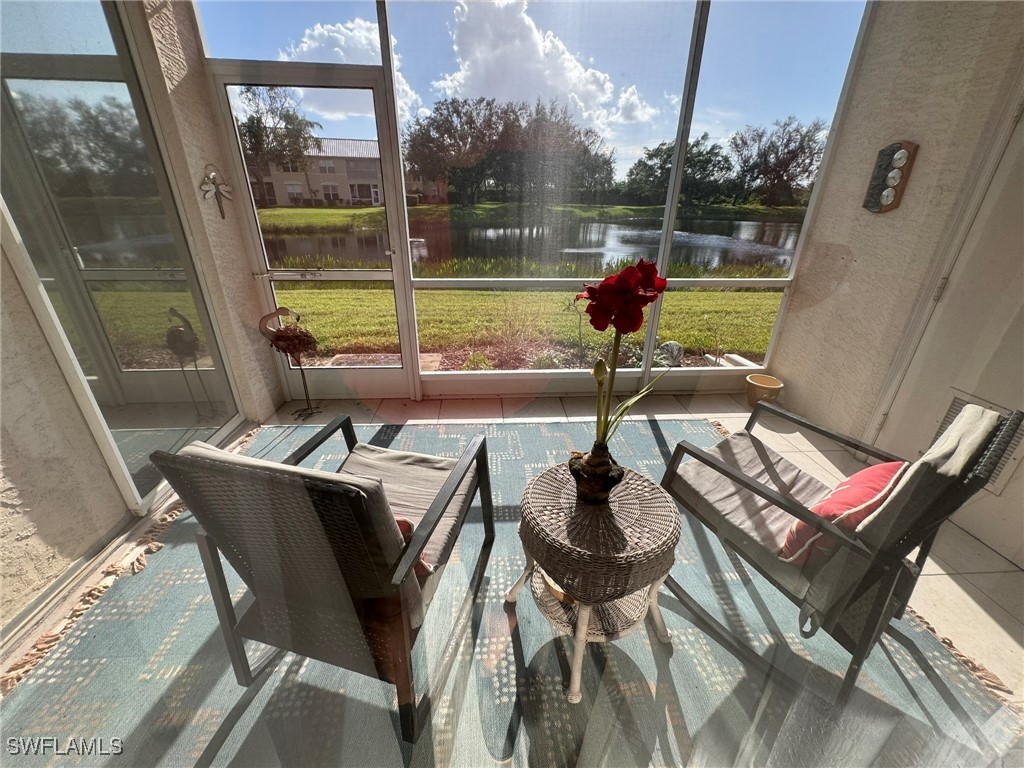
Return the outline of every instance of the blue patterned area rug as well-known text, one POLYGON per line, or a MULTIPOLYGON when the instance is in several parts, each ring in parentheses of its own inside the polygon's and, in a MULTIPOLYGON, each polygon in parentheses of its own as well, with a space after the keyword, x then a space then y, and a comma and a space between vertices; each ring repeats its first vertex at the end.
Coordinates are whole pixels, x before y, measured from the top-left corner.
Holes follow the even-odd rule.
POLYGON ((203 441, 209 439, 218 429, 213 427, 116 429, 111 430, 116 445, 140 493, 145 495, 163 479, 159 472, 149 461, 149 455, 156 450, 174 452, 196 440, 203 441))
MULTIPOLYGON (((660 598, 672 645, 660 644, 649 625, 612 644, 588 646, 583 668, 583 702, 570 706, 562 690, 569 673, 568 639, 557 636, 526 590, 513 610, 502 599, 525 563, 517 536, 518 504, 527 480, 593 440, 589 423, 369 426, 356 428, 361 440, 384 446, 457 457, 475 431, 487 431, 498 531, 477 602, 464 600, 483 540, 478 506, 474 506, 416 643, 417 688, 431 692, 432 719, 414 748, 398 740, 394 689, 381 682, 288 653, 248 690, 236 685, 194 541, 196 523, 186 511, 164 533, 165 546, 141 573, 122 577, 3 702, 3 748, 12 764, 140 766, 478 766, 887 765, 910 766, 1017 764, 1021 757, 1020 720, 912 617, 896 623, 896 637, 885 636, 864 667, 855 696, 843 711, 831 705, 849 658, 828 636, 800 639, 795 608, 685 515, 673 576, 698 602, 787 675, 763 676, 702 630, 667 591, 660 598), (37 746, 38 758, 13 757, 50 736, 65 753, 72 738, 121 754, 59 756, 37 746), (449 673, 439 680, 440 659, 451 659, 449 673)), ((650 420, 624 423, 612 446, 618 461, 658 480, 675 443, 683 438, 706 447, 722 438, 707 421, 650 420)), ((316 427, 266 427, 244 447, 250 454, 279 460, 315 432, 316 427)), ((334 470, 345 453, 339 437, 312 458, 309 465, 334 470)), ((245 587, 228 570, 236 600, 246 600, 245 587)))

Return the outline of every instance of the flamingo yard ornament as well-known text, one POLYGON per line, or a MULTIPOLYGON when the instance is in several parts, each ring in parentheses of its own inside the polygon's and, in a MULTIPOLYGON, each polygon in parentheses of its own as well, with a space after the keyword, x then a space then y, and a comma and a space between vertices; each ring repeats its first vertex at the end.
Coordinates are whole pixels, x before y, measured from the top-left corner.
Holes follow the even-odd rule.
POLYGON ((299 369, 304 391, 306 406, 293 412, 295 419, 307 420, 312 416, 323 411, 314 407, 311 402, 301 357, 304 353, 312 351, 317 347, 316 338, 307 330, 298 325, 300 318, 299 314, 285 307, 280 307, 260 318, 259 325, 260 333, 268 340, 273 348, 290 357, 299 369), (278 329, 271 328, 270 324, 274 318, 292 317, 294 323, 286 325, 280 320, 278 329))
POLYGON ((189 320, 174 308, 170 307, 167 312, 168 322, 172 324, 165 334, 165 341, 166 345, 176 357, 196 412, 197 418, 202 419, 209 418, 216 415, 216 409, 207 391, 198 367, 199 340, 189 320), (190 360, 195 369, 197 378, 212 412, 209 416, 201 413, 185 370, 185 364, 190 360))

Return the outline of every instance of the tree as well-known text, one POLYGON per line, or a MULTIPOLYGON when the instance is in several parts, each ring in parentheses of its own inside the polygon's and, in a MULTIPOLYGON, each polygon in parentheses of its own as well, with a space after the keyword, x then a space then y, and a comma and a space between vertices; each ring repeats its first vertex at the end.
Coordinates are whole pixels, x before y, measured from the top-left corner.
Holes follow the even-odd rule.
MULTIPOLYGON (((681 184, 681 196, 686 203, 708 204, 724 195, 732 169, 732 163, 721 145, 710 143, 709 133, 705 132, 699 137, 688 143, 681 184)), ((643 157, 636 161, 627 173, 625 189, 627 193, 650 204, 664 204, 667 199, 670 175, 675 153, 675 142, 663 142, 653 149, 645 148, 643 157)))
POLYGON ((506 197, 517 193, 520 199, 542 200, 557 195, 564 200, 566 195, 598 196, 613 183, 613 155, 597 132, 577 125, 568 110, 556 102, 538 102, 532 109, 522 102, 499 103, 492 99, 446 99, 436 103, 431 114, 417 119, 409 126, 403 138, 405 158, 410 169, 442 186, 450 185, 456 189, 463 204, 475 205, 485 187, 501 190, 506 197))
POLYGON ((643 147, 644 155, 633 164, 627 173, 625 189, 628 194, 651 205, 665 204, 668 192, 669 180, 674 154, 674 142, 663 142, 652 149, 643 147))
POLYGON ((819 118, 806 125, 791 116, 784 120, 776 121, 771 129, 761 126, 749 126, 730 137, 729 143, 737 164, 737 200, 746 200, 753 194, 759 195, 765 204, 770 206, 793 205, 798 201, 798 193, 813 182, 823 153, 827 137, 827 125, 819 118))
POLYGON ((578 142, 576 167, 579 175, 578 187, 588 198, 585 202, 591 202, 602 197, 604 193, 614 187, 614 150, 607 149, 604 141, 595 130, 588 128, 582 131, 578 142))
POLYGON ((578 126, 567 108, 553 100, 547 104, 538 101, 529 115, 521 135, 522 191, 532 201, 549 200, 553 195, 562 201, 581 192, 591 197, 598 195, 610 186, 613 180, 613 153, 606 148, 604 141, 595 130, 578 126))
POLYGON ((296 165, 303 169, 308 167, 309 157, 313 152, 322 150, 322 142, 313 131, 322 125, 300 114, 298 98, 292 89, 278 86, 243 86, 239 92, 241 114, 237 115, 240 139, 248 170, 256 183, 256 202, 262 205, 266 204, 264 174, 273 165, 296 165))
POLYGON ((52 191, 59 197, 82 195, 151 196, 157 194, 152 166, 132 104, 108 95, 92 103, 79 98, 64 100, 27 93, 16 96, 17 109, 22 126, 52 191))
POLYGON ((462 204, 472 205, 476 203, 485 184, 491 177, 495 155, 501 147, 502 138, 508 139, 509 121, 517 115, 517 105, 499 106, 495 100, 480 97, 472 100, 451 98, 438 101, 429 115, 415 119, 405 132, 404 141, 406 162, 411 170, 438 184, 439 188, 453 186, 458 190, 462 204))
POLYGON ((705 132, 698 138, 689 142, 683 170, 683 176, 681 184, 681 194, 684 202, 688 204, 709 204, 715 202, 724 196, 733 170, 733 165, 724 148, 718 143, 710 143, 709 133, 705 132))

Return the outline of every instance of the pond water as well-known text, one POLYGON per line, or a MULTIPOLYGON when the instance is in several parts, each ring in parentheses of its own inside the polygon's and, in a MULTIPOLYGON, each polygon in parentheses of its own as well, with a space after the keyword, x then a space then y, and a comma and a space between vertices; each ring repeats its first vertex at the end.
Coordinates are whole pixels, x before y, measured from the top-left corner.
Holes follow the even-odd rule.
MULTIPOLYGON (((660 222, 652 219, 613 223, 555 221, 534 226, 454 226, 448 222, 411 222, 412 252, 416 276, 433 276, 436 266, 456 260, 466 262, 467 270, 458 270, 457 276, 556 276, 561 268, 592 270, 596 275, 624 260, 634 261, 642 256, 652 260, 656 257, 661 236, 660 222)), ((681 219, 673 236, 669 263, 688 264, 707 270, 726 265, 765 265, 788 269, 802 225, 794 223, 681 219)), ((264 240, 272 266, 280 268, 388 268, 386 233, 364 230, 348 233, 310 236, 302 235, 266 236, 264 240)))

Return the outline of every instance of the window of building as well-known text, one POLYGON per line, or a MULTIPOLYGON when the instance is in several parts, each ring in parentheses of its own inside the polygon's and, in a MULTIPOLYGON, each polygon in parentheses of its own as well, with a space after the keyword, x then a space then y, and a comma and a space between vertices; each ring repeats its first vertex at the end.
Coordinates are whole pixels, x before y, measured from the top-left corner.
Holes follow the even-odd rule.
POLYGON ((319 172, 325 174, 332 174, 336 173, 336 169, 335 165, 334 160, 320 160, 318 166, 319 164, 319 172))
POLYGON ((380 189, 378 184, 349 184, 351 200, 353 204, 370 205, 381 205, 380 189))
POLYGON ((296 173, 302 171, 298 163, 285 163, 281 165, 281 172, 287 172, 296 173))
POLYGON ((336 200, 340 199, 339 188, 338 184, 334 183, 324 183, 322 186, 324 200, 336 200))
POLYGON ((370 176, 376 178, 380 178, 380 163, 379 159, 373 158, 356 158, 346 160, 346 168, 349 175, 365 177, 370 176))
POLYGON ((294 204, 301 204, 303 198, 302 185, 289 183, 290 184, 286 184, 286 189, 289 200, 294 204))
POLYGON ((277 206, 276 193, 273 183, 269 182, 263 182, 261 194, 259 182, 253 181, 251 182, 253 197, 256 203, 257 207, 277 206))

